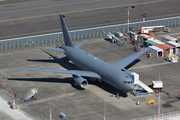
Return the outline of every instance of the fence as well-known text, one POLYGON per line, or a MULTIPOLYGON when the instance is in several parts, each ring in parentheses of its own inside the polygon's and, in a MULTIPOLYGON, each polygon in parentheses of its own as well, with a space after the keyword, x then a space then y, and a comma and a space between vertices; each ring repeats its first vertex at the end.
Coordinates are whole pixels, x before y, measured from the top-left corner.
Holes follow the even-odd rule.
POLYGON ((180 119, 180 111, 174 111, 176 112, 165 113, 160 115, 160 118, 158 118, 158 115, 151 116, 145 117, 134 119, 131 120, 171 120, 171 119, 175 120, 176 118, 176 120, 180 119))
MULTIPOLYGON (((60 33, 55 33, 39 35, 26 37, 17 38, 2 40, 0 40, 0 48, 1 52, 3 50, 17 48, 22 48, 26 46, 39 45, 41 45, 49 43, 53 43, 63 41, 63 37, 62 32, 58 32, 60 33)), ((116 25, 106 26, 101 27, 91 28, 78 30, 70 31, 70 34, 72 38, 72 40, 88 39, 89 38, 101 37, 107 33, 109 32, 113 33, 118 32, 123 32, 121 33, 127 32, 127 24, 120 24, 116 25)), ((173 17, 169 18, 159 19, 147 21, 145 22, 145 26, 158 26, 162 25, 168 27, 176 26, 180 25, 180 16, 176 17, 173 17)), ((134 31, 137 31, 143 25, 142 22, 133 22, 135 23, 130 23, 128 27, 133 28, 134 31)))

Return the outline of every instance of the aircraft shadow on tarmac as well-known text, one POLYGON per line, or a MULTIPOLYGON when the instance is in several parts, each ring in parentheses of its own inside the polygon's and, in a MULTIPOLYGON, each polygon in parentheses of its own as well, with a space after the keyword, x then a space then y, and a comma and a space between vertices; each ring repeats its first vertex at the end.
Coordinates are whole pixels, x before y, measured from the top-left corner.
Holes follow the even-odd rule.
MULTIPOLYGON (((67 57, 59 58, 56 57, 49 53, 44 50, 41 50, 50 56, 50 58, 54 58, 52 59, 38 59, 34 60, 30 59, 27 59, 27 61, 38 62, 56 63, 57 63, 61 66, 68 70, 82 70, 74 64, 69 62, 69 59, 67 57)), ((75 83, 73 79, 73 77, 68 77, 70 78, 66 77, 68 78, 61 78, 63 79, 59 78, 6 78, 9 80, 22 81, 26 81, 43 82, 49 82, 66 83, 70 83, 72 87, 74 87, 76 89, 81 90, 85 90, 79 87, 80 86, 75 85, 75 83)), ((95 85, 104 90, 114 95, 117 95, 118 92, 119 96, 123 96, 124 95, 123 92, 104 82, 101 83, 97 81, 93 82, 88 80, 89 82, 89 84, 91 84, 95 85)), ((126 69, 127 69, 138 63, 140 60, 138 59, 136 60, 126 67, 126 69)))
POLYGON ((132 62, 132 63, 125 67, 125 69, 129 69, 130 68, 142 60, 136 59, 136 60, 132 62))
MULTIPOLYGON (((46 82, 61 83, 67 83, 71 84, 72 87, 79 90, 83 90, 85 89, 81 88, 75 84, 75 83, 72 77, 69 77, 65 78, 7 78, 8 80, 15 81, 24 81, 39 82, 46 82)), ((89 84, 98 86, 100 88, 110 93, 110 94, 117 95, 118 92, 119 94, 119 96, 123 96, 123 92, 117 89, 110 85, 105 83, 106 82, 102 82, 102 83, 97 81, 93 82, 88 80, 89 84)))
POLYGON ((123 91, 121 91, 108 84, 104 82, 101 83, 97 81, 98 82, 92 82, 92 84, 97 86, 105 91, 106 91, 111 94, 113 95, 117 95, 118 92, 119 96, 123 96, 124 98, 124 94, 123 91))
POLYGON ((44 50, 41 50, 50 56, 49 58, 54 58, 52 59, 35 59, 37 60, 33 59, 35 60, 29 59, 27 59, 27 61, 36 62, 42 62, 53 63, 57 63, 64 68, 68 70, 82 70, 74 64, 69 62, 69 58, 65 57, 61 58, 57 58, 57 57, 52 55, 52 54, 49 53, 44 50))
POLYGON ((76 85, 75 85, 74 81, 72 77, 68 77, 66 78, 7 78, 8 80, 17 81, 24 81, 39 82, 46 82, 61 83, 67 83, 72 84, 70 85, 76 89, 81 90, 84 90, 82 89, 76 85))

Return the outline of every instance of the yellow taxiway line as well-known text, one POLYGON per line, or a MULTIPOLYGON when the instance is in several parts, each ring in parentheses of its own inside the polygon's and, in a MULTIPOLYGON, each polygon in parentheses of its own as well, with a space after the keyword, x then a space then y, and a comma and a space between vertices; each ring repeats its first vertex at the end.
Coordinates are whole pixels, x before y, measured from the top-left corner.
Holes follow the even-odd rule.
POLYGON ((17 20, 21 20, 35 18, 43 17, 52 16, 60 14, 68 14, 73 13, 84 12, 96 10, 108 9, 113 8, 122 7, 126 6, 139 5, 152 3, 166 1, 168 0, 156 0, 154 1, 142 2, 130 4, 119 5, 115 6, 111 6, 98 8, 87 9, 74 11, 63 12, 59 13, 55 13, 42 15, 32 16, 26 17, 16 18, 12 19, 0 20, 0 22, 4 22, 17 20))
POLYGON ((34 8, 25 9, 19 10, 10 11, 0 12, 0 14, 5 13, 15 12, 22 11, 35 10, 39 9, 50 8, 63 6, 74 5, 78 4, 89 3, 102 1, 104 0, 94 0, 96 1, 92 1, 80 2, 67 4, 55 5, 51 6, 47 6, 34 8))
MULTIPOLYGON (((21 4, 32 3, 37 2, 46 1, 48 0, 37 0, 39 1, 35 1, 25 2, 16 3, 8 4, 0 5, 1 6, 8 6, 21 4)), ((7 0, 0 0, 0 2, 3 1, 9 1, 7 0)))

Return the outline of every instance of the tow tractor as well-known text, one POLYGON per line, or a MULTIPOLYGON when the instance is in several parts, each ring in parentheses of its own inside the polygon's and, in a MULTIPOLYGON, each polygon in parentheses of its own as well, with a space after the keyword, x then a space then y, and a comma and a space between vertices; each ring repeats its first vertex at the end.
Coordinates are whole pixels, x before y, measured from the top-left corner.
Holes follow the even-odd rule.
POLYGON ((133 96, 141 95, 150 94, 148 92, 140 90, 139 90, 135 92, 133 92, 131 93, 135 95, 133 96))
POLYGON ((151 99, 148 103, 147 101, 148 106, 149 104, 153 104, 154 102, 153 98, 152 101, 151 99))
POLYGON ((33 95, 31 98, 24 100, 27 101, 36 100, 36 99, 33 95))

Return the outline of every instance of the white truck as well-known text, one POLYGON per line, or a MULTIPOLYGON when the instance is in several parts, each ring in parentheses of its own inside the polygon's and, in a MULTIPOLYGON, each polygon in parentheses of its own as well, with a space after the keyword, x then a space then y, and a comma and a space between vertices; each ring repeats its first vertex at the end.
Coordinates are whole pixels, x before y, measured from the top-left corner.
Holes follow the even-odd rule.
POLYGON ((156 89, 160 88, 161 90, 163 87, 163 82, 161 81, 152 81, 153 88, 156 89))
POLYGON ((166 42, 170 41, 174 42, 179 43, 179 39, 169 36, 164 36, 163 38, 163 42, 166 42))

